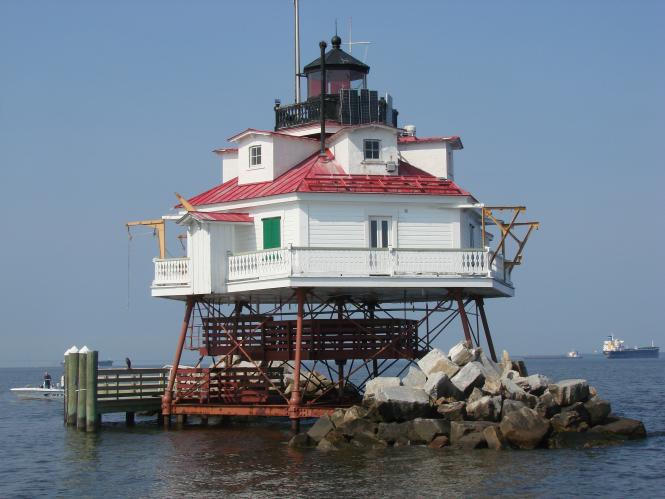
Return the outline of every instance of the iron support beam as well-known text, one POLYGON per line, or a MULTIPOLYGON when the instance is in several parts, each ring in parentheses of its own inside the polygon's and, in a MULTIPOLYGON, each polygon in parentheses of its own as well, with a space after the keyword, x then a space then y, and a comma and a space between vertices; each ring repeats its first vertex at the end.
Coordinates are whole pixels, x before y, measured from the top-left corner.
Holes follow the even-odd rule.
POLYGON ((181 327, 180 335, 169 377, 167 387, 162 400, 162 413, 165 419, 165 423, 168 423, 170 419, 171 409, 171 405, 173 398, 173 389, 177 371, 180 361, 182 352, 186 339, 187 332, 192 314, 195 301, 194 296, 189 295, 187 298, 185 315, 181 327))
POLYGON ((458 309, 464 332, 465 340, 472 346, 472 337, 471 337, 467 314, 466 313, 465 306, 462 300, 462 295, 461 290, 455 291, 455 297, 458 307, 458 309))
POLYGON ((294 358, 294 378, 293 387, 289 403, 289 416, 292 420, 292 429, 297 432, 299 429, 299 421, 298 408, 301 404, 300 372, 301 368, 301 358, 302 336, 305 292, 302 288, 296 289, 297 307, 296 332, 296 336, 294 358))
POLYGON ((492 339, 484 307, 484 301, 482 297, 476 298, 476 302, 482 323, 486 338, 491 357, 494 362, 498 362, 492 339))

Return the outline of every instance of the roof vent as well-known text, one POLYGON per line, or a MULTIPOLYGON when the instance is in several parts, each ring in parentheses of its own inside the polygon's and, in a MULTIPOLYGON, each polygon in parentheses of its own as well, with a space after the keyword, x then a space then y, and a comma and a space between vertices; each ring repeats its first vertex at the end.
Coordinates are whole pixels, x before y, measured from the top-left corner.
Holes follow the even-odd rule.
POLYGON ((415 137, 416 135, 416 126, 414 125, 405 125, 404 128, 403 136, 415 137))
POLYGON ((390 161, 386 163, 386 171, 389 173, 393 173, 397 171, 397 163, 393 161, 390 161))

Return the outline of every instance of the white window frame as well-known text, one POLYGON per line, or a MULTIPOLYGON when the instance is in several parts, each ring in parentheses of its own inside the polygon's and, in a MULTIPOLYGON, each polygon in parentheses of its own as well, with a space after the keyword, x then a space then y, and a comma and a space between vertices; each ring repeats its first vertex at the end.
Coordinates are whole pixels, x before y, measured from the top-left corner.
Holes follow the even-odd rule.
POLYGON ((377 162, 381 161, 381 139, 363 139, 363 157, 365 162, 377 162), (375 159, 374 157, 370 158, 367 155, 368 150, 367 147, 368 143, 377 143, 377 150, 376 152, 377 156, 375 159))
POLYGON ((249 147, 249 168, 254 169, 263 168, 262 161, 262 147, 259 143, 258 145, 253 145, 249 147))
POLYGON ((393 234, 392 217, 386 216, 374 216, 369 217, 368 230, 368 247, 371 249, 386 249, 393 246, 392 239, 393 234), (373 240, 373 229, 372 227, 374 221, 377 229, 376 238, 376 246, 372 246, 373 240), (384 227, 386 230, 384 239, 384 227), (385 239, 385 247, 383 244, 385 239))

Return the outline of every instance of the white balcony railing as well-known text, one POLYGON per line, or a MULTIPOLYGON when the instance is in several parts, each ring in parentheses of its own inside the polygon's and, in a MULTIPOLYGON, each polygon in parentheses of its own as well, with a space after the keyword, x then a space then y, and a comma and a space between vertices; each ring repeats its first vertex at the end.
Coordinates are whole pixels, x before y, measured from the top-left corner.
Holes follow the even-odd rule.
POLYGON ((503 261, 499 255, 489 264, 492 253, 486 250, 374 249, 352 248, 302 248, 290 247, 228 256, 228 281, 282 277, 332 277, 387 276, 479 276, 492 277, 509 282, 503 270, 503 261))
POLYGON ((190 269, 190 258, 182 258, 156 259, 153 260, 155 267, 155 275, 153 283, 153 287, 164 286, 187 286, 191 284, 190 269))

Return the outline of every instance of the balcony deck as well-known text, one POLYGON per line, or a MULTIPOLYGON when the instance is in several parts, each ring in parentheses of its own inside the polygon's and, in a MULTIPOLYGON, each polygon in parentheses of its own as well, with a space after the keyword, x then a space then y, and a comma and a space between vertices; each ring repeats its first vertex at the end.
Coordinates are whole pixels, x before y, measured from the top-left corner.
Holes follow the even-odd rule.
MULTIPOLYGON (((328 288, 332 294, 342 292, 343 289, 370 290, 378 295, 408 293, 416 297, 425 289, 439 289, 455 287, 472 288, 487 296, 512 296, 514 292, 510 278, 504 268, 501 254, 494 257, 492 251, 477 249, 395 249, 288 247, 224 256, 225 280, 212 288, 225 290, 220 294, 274 293, 278 289, 283 289, 285 293, 296 286, 328 288)), ((192 282, 191 260, 187 258, 168 259, 155 259, 155 278, 152 285, 153 296, 179 297, 197 292, 192 282)))

